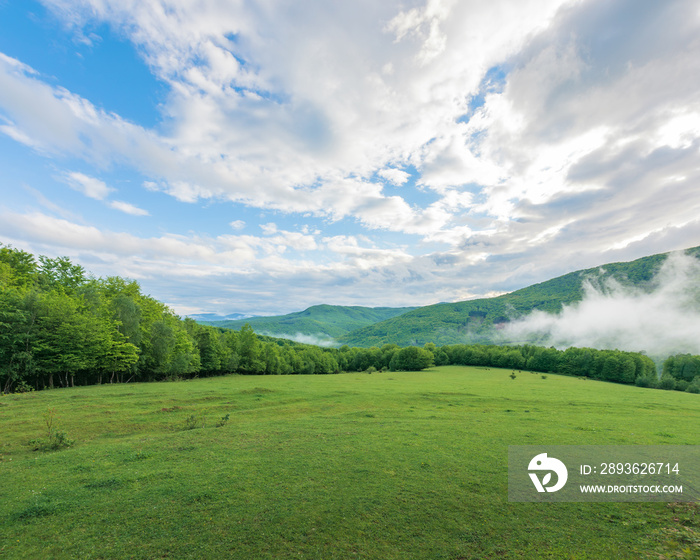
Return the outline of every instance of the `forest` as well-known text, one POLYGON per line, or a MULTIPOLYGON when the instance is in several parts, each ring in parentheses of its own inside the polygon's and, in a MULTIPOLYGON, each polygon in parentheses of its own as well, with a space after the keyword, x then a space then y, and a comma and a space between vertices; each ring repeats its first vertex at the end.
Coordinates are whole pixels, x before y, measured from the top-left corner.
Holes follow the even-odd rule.
POLYGON ((640 353, 582 348, 560 350, 529 345, 507 346, 472 344, 405 346, 389 343, 379 347, 361 348, 345 345, 338 348, 325 348, 257 335, 248 324, 237 331, 200 324, 189 318, 182 319, 164 304, 143 293, 137 282, 119 277, 96 278, 66 257, 51 258, 39 256, 8 246, 0 245, 0 392, 5 393, 94 384, 170 380, 229 374, 329 374, 347 371, 417 371, 436 365, 466 365, 512 369, 514 373, 522 370, 584 377, 645 387, 700 392, 700 356, 685 355, 669 356, 662 365, 661 377, 657 376, 657 366, 650 358, 640 353))

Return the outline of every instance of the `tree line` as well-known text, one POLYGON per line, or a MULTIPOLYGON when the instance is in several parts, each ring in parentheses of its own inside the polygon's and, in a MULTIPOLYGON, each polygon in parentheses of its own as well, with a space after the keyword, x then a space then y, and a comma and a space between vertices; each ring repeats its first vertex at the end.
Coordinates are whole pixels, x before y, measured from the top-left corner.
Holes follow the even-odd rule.
POLYGON ((248 324, 238 331, 202 325, 189 318, 182 319, 162 303, 143 293, 137 282, 117 277, 95 278, 65 257, 50 259, 0 244, 0 392, 36 390, 47 388, 132 381, 148 381, 228 374, 327 374, 345 371, 414 371, 437 365, 466 365, 496 367, 580 376, 648 387, 700 391, 700 357, 684 355, 669 358, 664 365, 662 378, 657 380, 655 363, 644 354, 573 347, 563 351, 535 346, 452 345, 439 347, 430 342, 422 347, 386 344, 381 347, 361 348, 353 347, 325 348, 257 335, 248 324))

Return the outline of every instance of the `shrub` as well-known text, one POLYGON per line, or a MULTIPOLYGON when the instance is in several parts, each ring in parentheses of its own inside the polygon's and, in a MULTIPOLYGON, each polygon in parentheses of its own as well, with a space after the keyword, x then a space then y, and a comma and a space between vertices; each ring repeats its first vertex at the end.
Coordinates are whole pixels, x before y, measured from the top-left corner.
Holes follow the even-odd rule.
POLYGON ((222 427, 227 423, 230 418, 230 414, 227 413, 225 416, 221 417, 221 419, 216 423, 216 427, 222 427))
POLYGON ((14 387, 14 392, 17 393, 25 393, 34 391, 34 388, 26 383, 23 379, 14 387))
POLYGON ((395 371, 417 371, 433 366, 433 354, 423 348, 413 346, 409 346, 401 349, 393 354, 390 364, 390 370, 395 371))
POLYGON ((666 375, 661 378, 658 385, 658 388, 666 390, 674 390, 676 387, 676 380, 670 376, 666 375))
POLYGON ((686 389, 686 392, 693 393, 697 394, 700 393, 700 376, 696 376, 686 389))
POLYGON ((635 379, 635 384, 637 387, 648 388, 653 388, 657 386, 657 381, 651 377, 645 376, 640 376, 635 379))
POLYGON ((690 382, 686 380, 682 379, 677 379, 676 382, 675 386, 675 390, 680 391, 686 391, 689 386, 690 386, 690 382))
POLYGON ((205 425, 205 420, 202 414, 199 415, 193 414, 185 418, 184 427, 185 430, 189 430, 199 428, 203 428, 205 425))
POLYGON ((49 408, 44 415, 44 420, 47 430, 47 436, 45 439, 41 438, 35 439, 29 442, 33 449, 43 451, 56 450, 73 445, 74 441, 68 437, 66 433, 57 429, 55 409, 49 408))

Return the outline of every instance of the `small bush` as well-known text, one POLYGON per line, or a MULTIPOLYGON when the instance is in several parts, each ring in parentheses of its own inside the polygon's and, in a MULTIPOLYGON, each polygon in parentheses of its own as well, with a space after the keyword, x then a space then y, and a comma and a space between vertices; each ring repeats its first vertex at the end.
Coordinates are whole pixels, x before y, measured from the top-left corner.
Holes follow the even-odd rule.
POLYGON ((659 382, 658 387, 665 390, 674 390, 676 387, 676 381, 673 377, 669 376, 663 376, 659 382))
POLYGON ((68 437, 66 433, 57 429, 55 413, 55 409, 49 408, 44 415, 44 420, 47 430, 47 438, 38 438, 30 441, 29 444, 34 450, 43 451, 58 450, 73 445, 74 441, 68 437))
POLYGON ((225 416, 221 417, 221 419, 216 423, 216 427, 222 427, 227 423, 230 418, 230 414, 226 414, 225 416))
POLYGON ((657 383, 656 380, 650 377, 644 376, 636 377, 635 384, 637 387, 648 388, 655 388, 657 383))
POLYGON ((13 392, 18 393, 25 393, 34 391, 34 388, 26 383, 23 379, 14 387, 13 392))
POLYGON ((547 379, 547 375, 543 375, 545 374, 541 375, 542 380, 543 379, 547 379))
POLYGON ((205 419, 202 415, 198 415, 192 414, 185 419, 184 426, 184 430, 190 430, 200 428, 204 428, 205 424, 205 419))
POLYGON ((38 438, 30 441, 29 444, 35 451, 48 451, 57 450, 71 446, 74 444, 74 440, 70 439, 65 432, 60 432, 56 431, 51 433, 47 439, 38 438))
POLYGON ((686 389, 686 392, 697 394, 699 394, 700 392, 700 376, 696 376, 692 382, 690 383, 686 389))
POLYGON ((681 379, 677 379, 676 381, 675 390, 680 391, 686 391, 689 386, 690 386, 690 382, 686 380, 681 379))

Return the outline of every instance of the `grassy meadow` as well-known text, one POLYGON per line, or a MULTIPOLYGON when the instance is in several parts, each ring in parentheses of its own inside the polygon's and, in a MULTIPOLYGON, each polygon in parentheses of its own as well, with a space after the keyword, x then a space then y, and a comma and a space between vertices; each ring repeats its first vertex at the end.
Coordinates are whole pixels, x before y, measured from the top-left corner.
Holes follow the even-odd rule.
POLYGON ((231 376, 179 382, 91 386, 0 396, 0 558, 7 559, 354 559, 631 559, 700 558, 700 513, 696 504, 622 503, 511 504, 507 500, 507 446, 519 444, 700 444, 700 395, 522 372, 511 380, 510 370, 449 366, 413 373, 346 374, 319 376, 231 376), (33 449, 48 443, 47 419, 74 444, 57 450, 33 449))

